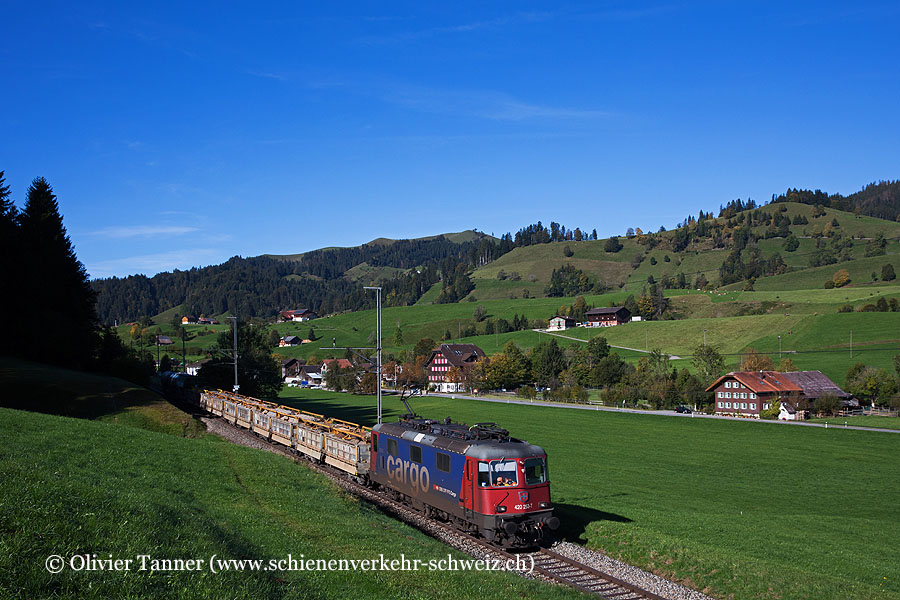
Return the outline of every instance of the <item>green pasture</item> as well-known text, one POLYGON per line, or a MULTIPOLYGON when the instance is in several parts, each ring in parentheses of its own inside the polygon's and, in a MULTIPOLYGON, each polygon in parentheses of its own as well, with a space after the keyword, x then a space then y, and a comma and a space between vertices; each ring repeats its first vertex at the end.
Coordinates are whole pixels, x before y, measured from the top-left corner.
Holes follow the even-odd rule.
MULTIPOLYGON (((496 421, 515 435, 544 447, 549 455, 553 500, 563 524, 563 536, 656 572, 678 579, 719 598, 846 599, 900 598, 900 563, 894 557, 900 526, 894 516, 898 507, 897 483, 900 467, 890 458, 900 452, 900 434, 799 427, 782 424, 669 417, 517 405, 429 397, 412 399, 412 407, 421 415, 436 418, 450 416, 465 422, 496 421)), ((370 425, 374 423, 374 398, 294 389, 285 391, 283 401, 311 411, 370 425)), ((385 419, 391 420, 402 411, 395 397, 384 398, 385 419)))
POLYGON ((555 598, 575 597, 574 592, 501 573, 447 572, 254 571, 210 573, 205 564, 214 555, 221 559, 282 559, 293 558, 329 559, 416 558, 424 561, 467 557, 342 492, 323 476, 278 455, 231 444, 212 435, 192 440, 133 428, 0 408, 0 530, 0 595, 4 598, 321 598, 443 598, 510 597, 555 598), (198 558, 205 565, 198 571, 76 572, 68 568, 56 576, 44 570, 45 558, 54 554, 66 557, 86 553, 132 559, 143 553, 156 558, 198 558))
POLYGON ((828 423, 830 426, 841 427, 845 425, 849 426, 875 428, 888 429, 900 429, 900 418, 896 417, 869 415, 860 415, 856 416, 818 418, 807 419, 809 423, 828 423))

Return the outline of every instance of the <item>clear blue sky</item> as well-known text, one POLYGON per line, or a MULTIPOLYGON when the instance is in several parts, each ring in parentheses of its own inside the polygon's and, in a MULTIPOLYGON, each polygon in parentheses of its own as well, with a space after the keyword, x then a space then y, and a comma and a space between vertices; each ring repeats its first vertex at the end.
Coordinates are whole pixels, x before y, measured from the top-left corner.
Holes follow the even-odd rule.
POLYGON ((330 245, 356 245, 377 237, 412 237, 473 228, 499 235, 539 220, 598 230, 601 236, 623 233, 630 226, 654 230, 739 197, 763 201, 791 186, 848 194, 875 180, 900 178, 900 5, 896 2, 714 2, 287 3, 276 9, 258 3, 4 2, 0 36, 0 132, 0 165, 19 205, 32 178, 45 175, 55 190, 77 253, 94 278, 218 263, 235 254, 294 253, 330 245))

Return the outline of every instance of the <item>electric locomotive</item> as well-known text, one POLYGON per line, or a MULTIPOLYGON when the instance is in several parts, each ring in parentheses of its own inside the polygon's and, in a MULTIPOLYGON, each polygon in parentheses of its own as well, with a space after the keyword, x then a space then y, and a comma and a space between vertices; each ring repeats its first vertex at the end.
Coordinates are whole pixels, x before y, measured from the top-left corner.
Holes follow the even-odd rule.
POLYGON ((509 432, 493 423, 479 423, 471 427, 448 419, 436 421, 406 414, 397 423, 383 423, 372 427, 369 479, 393 492, 395 497, 425 512, 427 516, 450 521, 463 530, 480 535, 491 542, 506 547, 534 547, 559 526, 559 519, 554 516, 550 496, 546 453, 541 447, 510 437, 509 432))

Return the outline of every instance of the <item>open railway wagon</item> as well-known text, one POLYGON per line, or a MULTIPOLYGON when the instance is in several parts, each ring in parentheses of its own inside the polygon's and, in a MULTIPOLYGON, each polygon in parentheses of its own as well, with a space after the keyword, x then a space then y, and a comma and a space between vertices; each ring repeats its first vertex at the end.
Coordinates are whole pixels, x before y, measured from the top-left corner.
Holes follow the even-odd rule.
POLYGON ((200 407, 214 415, 219 416, 236 425, 247 429, 259 436, 291 448, 315 461, 322 461, 355 477, 361 477, 369 472, 369 449, 370 429, 356 424, 316 414, 229 392, 219 391, 205 391, 200 394, 200 407))

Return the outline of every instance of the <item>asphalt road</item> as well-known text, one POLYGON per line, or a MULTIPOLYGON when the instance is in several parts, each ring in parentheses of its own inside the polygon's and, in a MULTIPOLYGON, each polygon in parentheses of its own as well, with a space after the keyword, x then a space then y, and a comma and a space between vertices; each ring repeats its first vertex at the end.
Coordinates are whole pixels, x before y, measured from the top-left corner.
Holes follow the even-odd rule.
POLYGON ((549 402, 537 400, 531 401, 512 398, 506 399, 481 397, 459 394, 430 393, 427 395, 439 397, 466 399, 488 402, 574 409, 581 410, 631 413, 652 416, 665 416, 685 418, 696 418, 730 420, 755 423, 809 427, 816 427, 828 429, 851 429, 856 430, 900 434, 900 430, 881 428, 864 427, 845 425, 839 417, 835 419, 835 423, 810 423, 802 421, 784 421, 743 418, 696 413, 686 414, 678 413, 673 410, 647 410, 609 407, 597 405, 586 405, 549 402))

